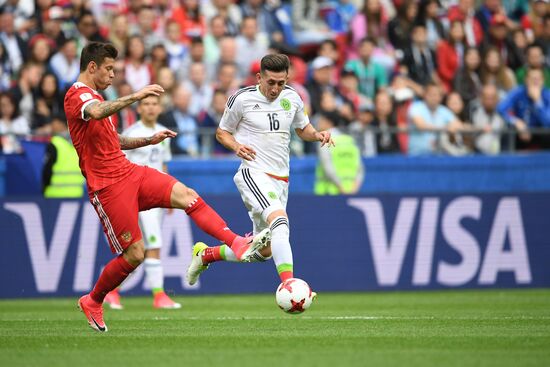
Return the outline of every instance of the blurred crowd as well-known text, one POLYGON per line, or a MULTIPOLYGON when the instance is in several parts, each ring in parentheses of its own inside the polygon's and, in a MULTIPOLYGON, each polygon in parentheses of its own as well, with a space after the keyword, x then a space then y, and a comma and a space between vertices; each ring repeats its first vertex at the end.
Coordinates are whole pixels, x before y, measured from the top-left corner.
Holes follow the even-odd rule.
MULTIPOLYGON (((151 83, 159 83, 166 91, 161 100, 164 110, 158 122, 181 133, 172 142, 173 154, 194 156, 222 155, 229 153, 212 138, 228 97, 241 86, 255 84, 261 56, 271 52, 281 52, 290 56, 292 64, 288 80, 305 101, 312 124, 328 119, 334 127, 353 135, 364 157, 384 153, 460 155, 474 153, 495 154, 512 149, 550 149, 550 67, 550 5, 548 0, 342 0, 338 1, 286 0, 0 0, 0 140, 3 153, 19 152, 21 137, 46 137, 52 134, 52 123, 65 120, 62 97, 79 75, 79 54, 85 44, 91 41, 112 42, 119 51, 113 85, 103 93, 108 100, 127 95, 151 83)), ((121 132, 140 118, 132 107, 119 112, 116 123, 121 132)), ((314 153, 316 148, 293 138, 291 148, 294 155, 314 153)))

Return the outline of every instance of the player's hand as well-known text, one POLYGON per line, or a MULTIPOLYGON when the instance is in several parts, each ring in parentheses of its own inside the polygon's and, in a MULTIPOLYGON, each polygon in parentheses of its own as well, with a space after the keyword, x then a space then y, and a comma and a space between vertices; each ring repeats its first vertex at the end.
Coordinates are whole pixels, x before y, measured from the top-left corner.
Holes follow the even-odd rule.
POLYGON ((252 147, 240 144, 239 144, 236 150, 235 151, 237 156, 248 161, 252 161, 255 160, 256 154, 255 150, 252 147))
POLYGON ((323 147, 325 145, 331 146, 335 146, 335 144, 331 137, 331 136, 330 132, 326 131, 320 131, 322 132, 317 132, 316 135, 318 141, 321 142, 321 147, 323 147))
POLYGON ((153 85, 148 85, 135 93, 137 100, 141 100, 149 96, 160 96, 164 91, 163 87, 157 84, 151 84, 153 85))
POLYGON ((164 130, 154 134, 154 135, 150 137, 150 145, 154 145, 159 143, 163 141, 168 138, 173 138, 177 136, 177 133, 173 131, 169 130, 164 130))

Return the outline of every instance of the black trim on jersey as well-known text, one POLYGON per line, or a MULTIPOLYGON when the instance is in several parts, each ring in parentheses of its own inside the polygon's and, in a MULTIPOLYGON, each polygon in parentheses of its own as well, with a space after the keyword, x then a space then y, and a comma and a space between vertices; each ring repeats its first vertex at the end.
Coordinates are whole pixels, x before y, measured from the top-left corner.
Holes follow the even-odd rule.
POLYGON ((276 228, 282 225, 287 225, 285 226, 289 227, 288 222, 289 221, 285 218, 279 218, 272 223, 270 227, 271 231, 272 231, 276 228))
POLYGON ((269 206, 269 202, 261 192, 252 178, 250 174, 249 169, 245 168, 241 170, 243 178, 245 182, 258 201, 261 207, 261 208, 265 210, 269 206))
POLYGON ((294 88, 287 85, 286 84, 284 89, 289 89, 297 93, 297 92, 294 88))
POLYGON ((232 108, 233 103, 234 105, 234 101, 235 101, 237 96, 247 91, 254 91, 256 88, 256 86, 251 86, 249 87, 243 88, 238 91, 231 96, 228 100, 227 105, 228 108, 232 108))

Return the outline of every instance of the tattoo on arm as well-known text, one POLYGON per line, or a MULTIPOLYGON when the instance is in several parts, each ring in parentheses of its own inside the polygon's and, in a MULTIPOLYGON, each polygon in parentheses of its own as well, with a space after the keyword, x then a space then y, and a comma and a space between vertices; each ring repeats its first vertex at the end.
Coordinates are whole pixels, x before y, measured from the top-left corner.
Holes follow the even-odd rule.
POLYGON ((139 148, 145 146, 150 145, 152 140, 152 137, 135 138, 127 137, 123 136, 119 134, 119 138, 120 146, 122 150, 129 150, 139 148))
POLYGON ((110 116, 116 113, 131 104, 138 100, 132 94, 130 95, 119 98, 114 101, 105 101, 91 104, 87 106, 84 112, 86 117, 90 117, 97 120, 110 116))

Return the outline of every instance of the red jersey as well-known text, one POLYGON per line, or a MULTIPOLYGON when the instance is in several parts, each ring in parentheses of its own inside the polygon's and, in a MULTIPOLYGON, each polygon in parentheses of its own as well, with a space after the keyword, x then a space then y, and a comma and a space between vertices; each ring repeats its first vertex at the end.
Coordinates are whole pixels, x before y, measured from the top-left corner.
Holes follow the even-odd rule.
POLYGON ((111 117, 95 120, 84 117, 84 109, 92 103, 104 101, 103 97, 96 91, 81 82, 75 82, 65 94, 64 108, 72 141, 79 157, 79 163, 82 173, 87 180, 88 190, 90 194, 112 184, 116 183, 129 176, 134 166, 125 156, 120 147, 119 137, 111 117))

